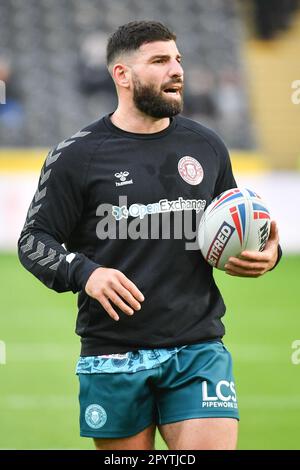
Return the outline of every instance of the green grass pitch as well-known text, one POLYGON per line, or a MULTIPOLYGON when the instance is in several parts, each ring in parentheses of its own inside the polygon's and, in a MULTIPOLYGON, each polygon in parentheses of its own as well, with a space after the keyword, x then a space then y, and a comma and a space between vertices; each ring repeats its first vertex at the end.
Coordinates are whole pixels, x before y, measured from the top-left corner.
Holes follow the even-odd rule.
MULTIPOLYGON (((78 421, 78 383, 74 371, 79 349, 79 339, 74 333, 76 314, 76 296, 69 294, 58 294, 49 290, 21 267, 15 255, 1 254, 0 259, 1 303, 0 326, 0 339, 6 343, 7 364, 0 366, 0 449, 94 449, 91 439, 79 438, 78 421)), ((233 278, 217 271, 215 275, 227 305, 227 313, 224 319, 227 331, 224 341, 234 358, 234 371, 241 415, 239 449, 300 449, 299 431, 300 413, 300 365, 293 364, 291 360, 293 340, 300 339, 300 289, 299 284, 300 256, 286 256, 274 271, 259 279, 249 279, 233 278)), ((165 449, 162 439, 157 435, 157 449, 165 449)))

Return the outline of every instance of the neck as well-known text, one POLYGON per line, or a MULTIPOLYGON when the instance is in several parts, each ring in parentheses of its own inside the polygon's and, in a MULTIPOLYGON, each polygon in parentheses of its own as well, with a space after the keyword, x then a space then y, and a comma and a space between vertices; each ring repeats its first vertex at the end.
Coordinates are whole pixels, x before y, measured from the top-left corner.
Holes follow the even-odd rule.
POLYGON ((162 118, 155 118, 146 115, 140 111, 133 105, 124 107, 119 104, 115 112, 112 114, 111 119, 112 123, 119 128, 128 132, 137 133, 142 133, 149 134, 159 132, 165 129, 169 126, 170 122, 170 117, 162 118))

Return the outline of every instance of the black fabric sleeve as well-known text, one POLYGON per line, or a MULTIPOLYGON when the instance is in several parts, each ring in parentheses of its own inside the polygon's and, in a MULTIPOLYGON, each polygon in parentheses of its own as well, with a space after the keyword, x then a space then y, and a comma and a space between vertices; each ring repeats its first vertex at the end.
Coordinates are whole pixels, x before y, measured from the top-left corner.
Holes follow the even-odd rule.
POLYGON ((282 255, 282 249, 280 245, 278 245, 278 251, 277 260, 274 266, 268 271, 271 271, 275 269, 275 268, 279 263, 281 259, 282 255))
POLYGON ((88 158, 76 143, 76 137, 83 138, 85 133, 78 133, 71 142, 65 141, 60 144, 48 154, 42 169, 37 189, 28 211, 26 220, 18 242, 18 252, 19 258, 24 267, 34 275, 48 287, 60 292, 70 291, 77 292, 84 289, 86 283, 91 273, 99 266, 82 253, 70 253, 61 245, 67 243, 69 236, 75 228, 83 210, 85 181, 88 167, 88 158))

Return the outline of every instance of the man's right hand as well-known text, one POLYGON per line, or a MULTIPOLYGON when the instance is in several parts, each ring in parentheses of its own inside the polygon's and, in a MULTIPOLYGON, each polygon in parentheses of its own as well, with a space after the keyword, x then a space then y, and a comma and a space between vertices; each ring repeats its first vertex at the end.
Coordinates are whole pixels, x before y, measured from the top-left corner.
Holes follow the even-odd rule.
POLYGON ((135 285, 135 284, 126 277, 121 271, 111 268, 99 267, 92 273, 87 282, 85 288, 86 293, 91 297, 99 301, 99 302, 107 312, 111 318, 117 321, 119 320, 119 316, 112 306, 111 302, 121 309, 126 315, 133 315, 134 310, 140 310, 141 306, 140 302, 144 301, 144 296, 135 285))

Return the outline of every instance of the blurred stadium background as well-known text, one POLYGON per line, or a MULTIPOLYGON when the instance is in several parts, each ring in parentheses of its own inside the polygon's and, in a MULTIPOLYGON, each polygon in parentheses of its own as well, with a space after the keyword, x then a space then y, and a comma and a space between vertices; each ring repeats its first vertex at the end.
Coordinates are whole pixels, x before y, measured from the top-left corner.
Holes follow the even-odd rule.
MULTIPOLYGON (((276 271, 258 280, 233 279, 218 272, 215 276, 227 302, 226 326, 228 331, 225 343, 233 353, 241 417, 239 449, 299 449, 300 395, 300 355, 291 346, 300 336, 299 294, 300 254, 300 66, 300 17, 299 0, 209 0, 187 0, 183 2, 168 0, 3 0, 0 4, 0 278, 1 284, 0 345, 0 449, 92 449, 92 442, 78 437, 77 381, 74 371, 79 349, 79 340, 75 337, 76 297, 70 294, 57 295, 44 287, 19 265, 16 255, 16 242, 38 180, 39 171, 48 149, 105 113, 113 111, 116 104, 112 83, 105 68, 105 47, 107 36, 120 24, 136 19, 153 19, 163 21, 177 33, 179 50, 183 53, 186 78, 185 115, 201 122, 216 130, 229 146, 237 181, 254 189, 266 199, 279 226, 284 258, 276 271)), ((158 435, 157 448, 166 448, 158 435)))

